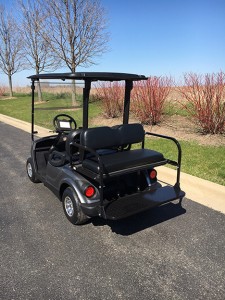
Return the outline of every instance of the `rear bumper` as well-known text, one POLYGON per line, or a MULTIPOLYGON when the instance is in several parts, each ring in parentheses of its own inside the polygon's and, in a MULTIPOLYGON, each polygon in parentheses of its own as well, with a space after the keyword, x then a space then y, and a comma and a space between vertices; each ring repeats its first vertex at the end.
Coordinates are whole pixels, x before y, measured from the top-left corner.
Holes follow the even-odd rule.
POLYGON ((99 210, 100 212, 100 202, 99 201, 92 204, 86 204, 82 203, 81 206, 83 213, 88 216, 91 217, 99 216, 100 215, 99 210))

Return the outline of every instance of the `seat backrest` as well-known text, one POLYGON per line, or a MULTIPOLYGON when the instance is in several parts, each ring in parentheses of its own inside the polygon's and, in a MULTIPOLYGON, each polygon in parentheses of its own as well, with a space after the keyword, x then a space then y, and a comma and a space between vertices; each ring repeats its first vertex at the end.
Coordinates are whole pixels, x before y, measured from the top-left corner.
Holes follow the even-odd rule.
POLYGON ((90 128, 82 132, 80 137, 80 141, 81 145, 97 150, 98 149, 105 149, 119 146, 120 144, 120 136, 119 132, 116 128, 112 128, 105 126, 102 127, 90 128))
POLYGON ((133 124, 127 124, 119 125, 112 127, 103 126, 103 127, 90 128, 82 132, 81 131, 80 140, 81 145, 97 150, 98 149, 106 149, 125 145, 130 144, 138 143, 143 141, 145 133, 142 125, 137 123, 133 124))
POLYGON ((120 138, 120 145, 122 145, 133 144, 142 142, 144 139, 145 133, 142 125, 138 123, 135 123, 131 124, 127 124, 119 125, 117 128, 119 132, 120 138))
POLYGON ((65 149, 67 154, 70 155, 70 144, 73 142, 77 142, 79 143, 80 138, 80 134, 82 131, 82 129, 76 129, 78 130, 74 130, 70 132, 67 136, 65 147, 65 149))

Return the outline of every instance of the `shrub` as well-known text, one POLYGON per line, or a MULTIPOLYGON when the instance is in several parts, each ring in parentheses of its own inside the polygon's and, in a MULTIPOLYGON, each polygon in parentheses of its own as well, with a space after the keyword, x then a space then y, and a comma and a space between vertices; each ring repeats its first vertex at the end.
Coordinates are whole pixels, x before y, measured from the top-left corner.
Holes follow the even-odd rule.
POLYGON ((0 86, 0 97, 3 97, 6 93, 6 88, 4 86, 0 86))
POLYGON ((121 83, 117 82, 109 82, 111 83, 105 82, 101 82, 96 89, 96 94, 99 100, 101 100, 103 105, 104 114, 108 117, 114 118, 120 116, 123 109, 124 88, 124 87, 121 83))
POLYGON ((162 115, 165 101, 171 89, 172 84, 173 80, 169 77, 157 77, 149 77, 148 80, 135 83, 132 93, 132 97, 133 101, 132 110, 139 120, 144 124, 148 124, 155 125, 161 122, 162 115))
POLYGON ((54 95, 55 99, 66 99, 70 97, 71 97, 71 93, 70 95, 69 92, 56 92, 54 95))
POLYGON ((222 71, 218 73, 207 74, 203 75, 199 75, 195 73, 188 73, 184 74, 184 80, 185 86, 177 89, 187 102, 182 104, 183 106, 193 117, 203 133, 206 134, 211 133, 209 134, 225 133, 225 75, 222 71))

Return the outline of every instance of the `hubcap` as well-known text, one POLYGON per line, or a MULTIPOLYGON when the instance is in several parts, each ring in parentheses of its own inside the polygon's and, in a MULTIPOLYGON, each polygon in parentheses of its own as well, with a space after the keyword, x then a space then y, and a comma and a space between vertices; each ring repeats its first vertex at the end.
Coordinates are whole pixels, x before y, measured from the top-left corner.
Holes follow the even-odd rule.
POLYGON ((29 178, 30 177, 32 177, 33 172, 32 168, 31 163, 28 163, 27 166, 27 170, 29 178))
POLYGON ((71 217, 72 217, 74 213, 74 208, 73 203, 70 197, 68 196, 66 196, 64 204, 66 212, 70 218, 71 217))

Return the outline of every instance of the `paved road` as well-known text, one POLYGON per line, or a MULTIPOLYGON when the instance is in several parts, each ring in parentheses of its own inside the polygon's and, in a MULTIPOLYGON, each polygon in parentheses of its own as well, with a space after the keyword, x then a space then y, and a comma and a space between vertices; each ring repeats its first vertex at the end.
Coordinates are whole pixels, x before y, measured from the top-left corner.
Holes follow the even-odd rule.
POLYGON ((25 161, 29 154, 30 146, 29 134, 0 122, 0 226, 1 231, 0 240, 1 249, 0 264, 0 298, 5 300, 12 299, 65 299, 83 300, 96 299, 140 299, 182 299, 225 299, 225 216, 189 200, 185 199, 183 203, 183 208, 179 208, 176 204, 169 204, 123 221, 117 222, 106 222, 98 218, 86 225, 80 226, 72 226, 64 216, 61 204, 50 191, 41 184, 33 184, 27 179, 25 171, 25 161))

